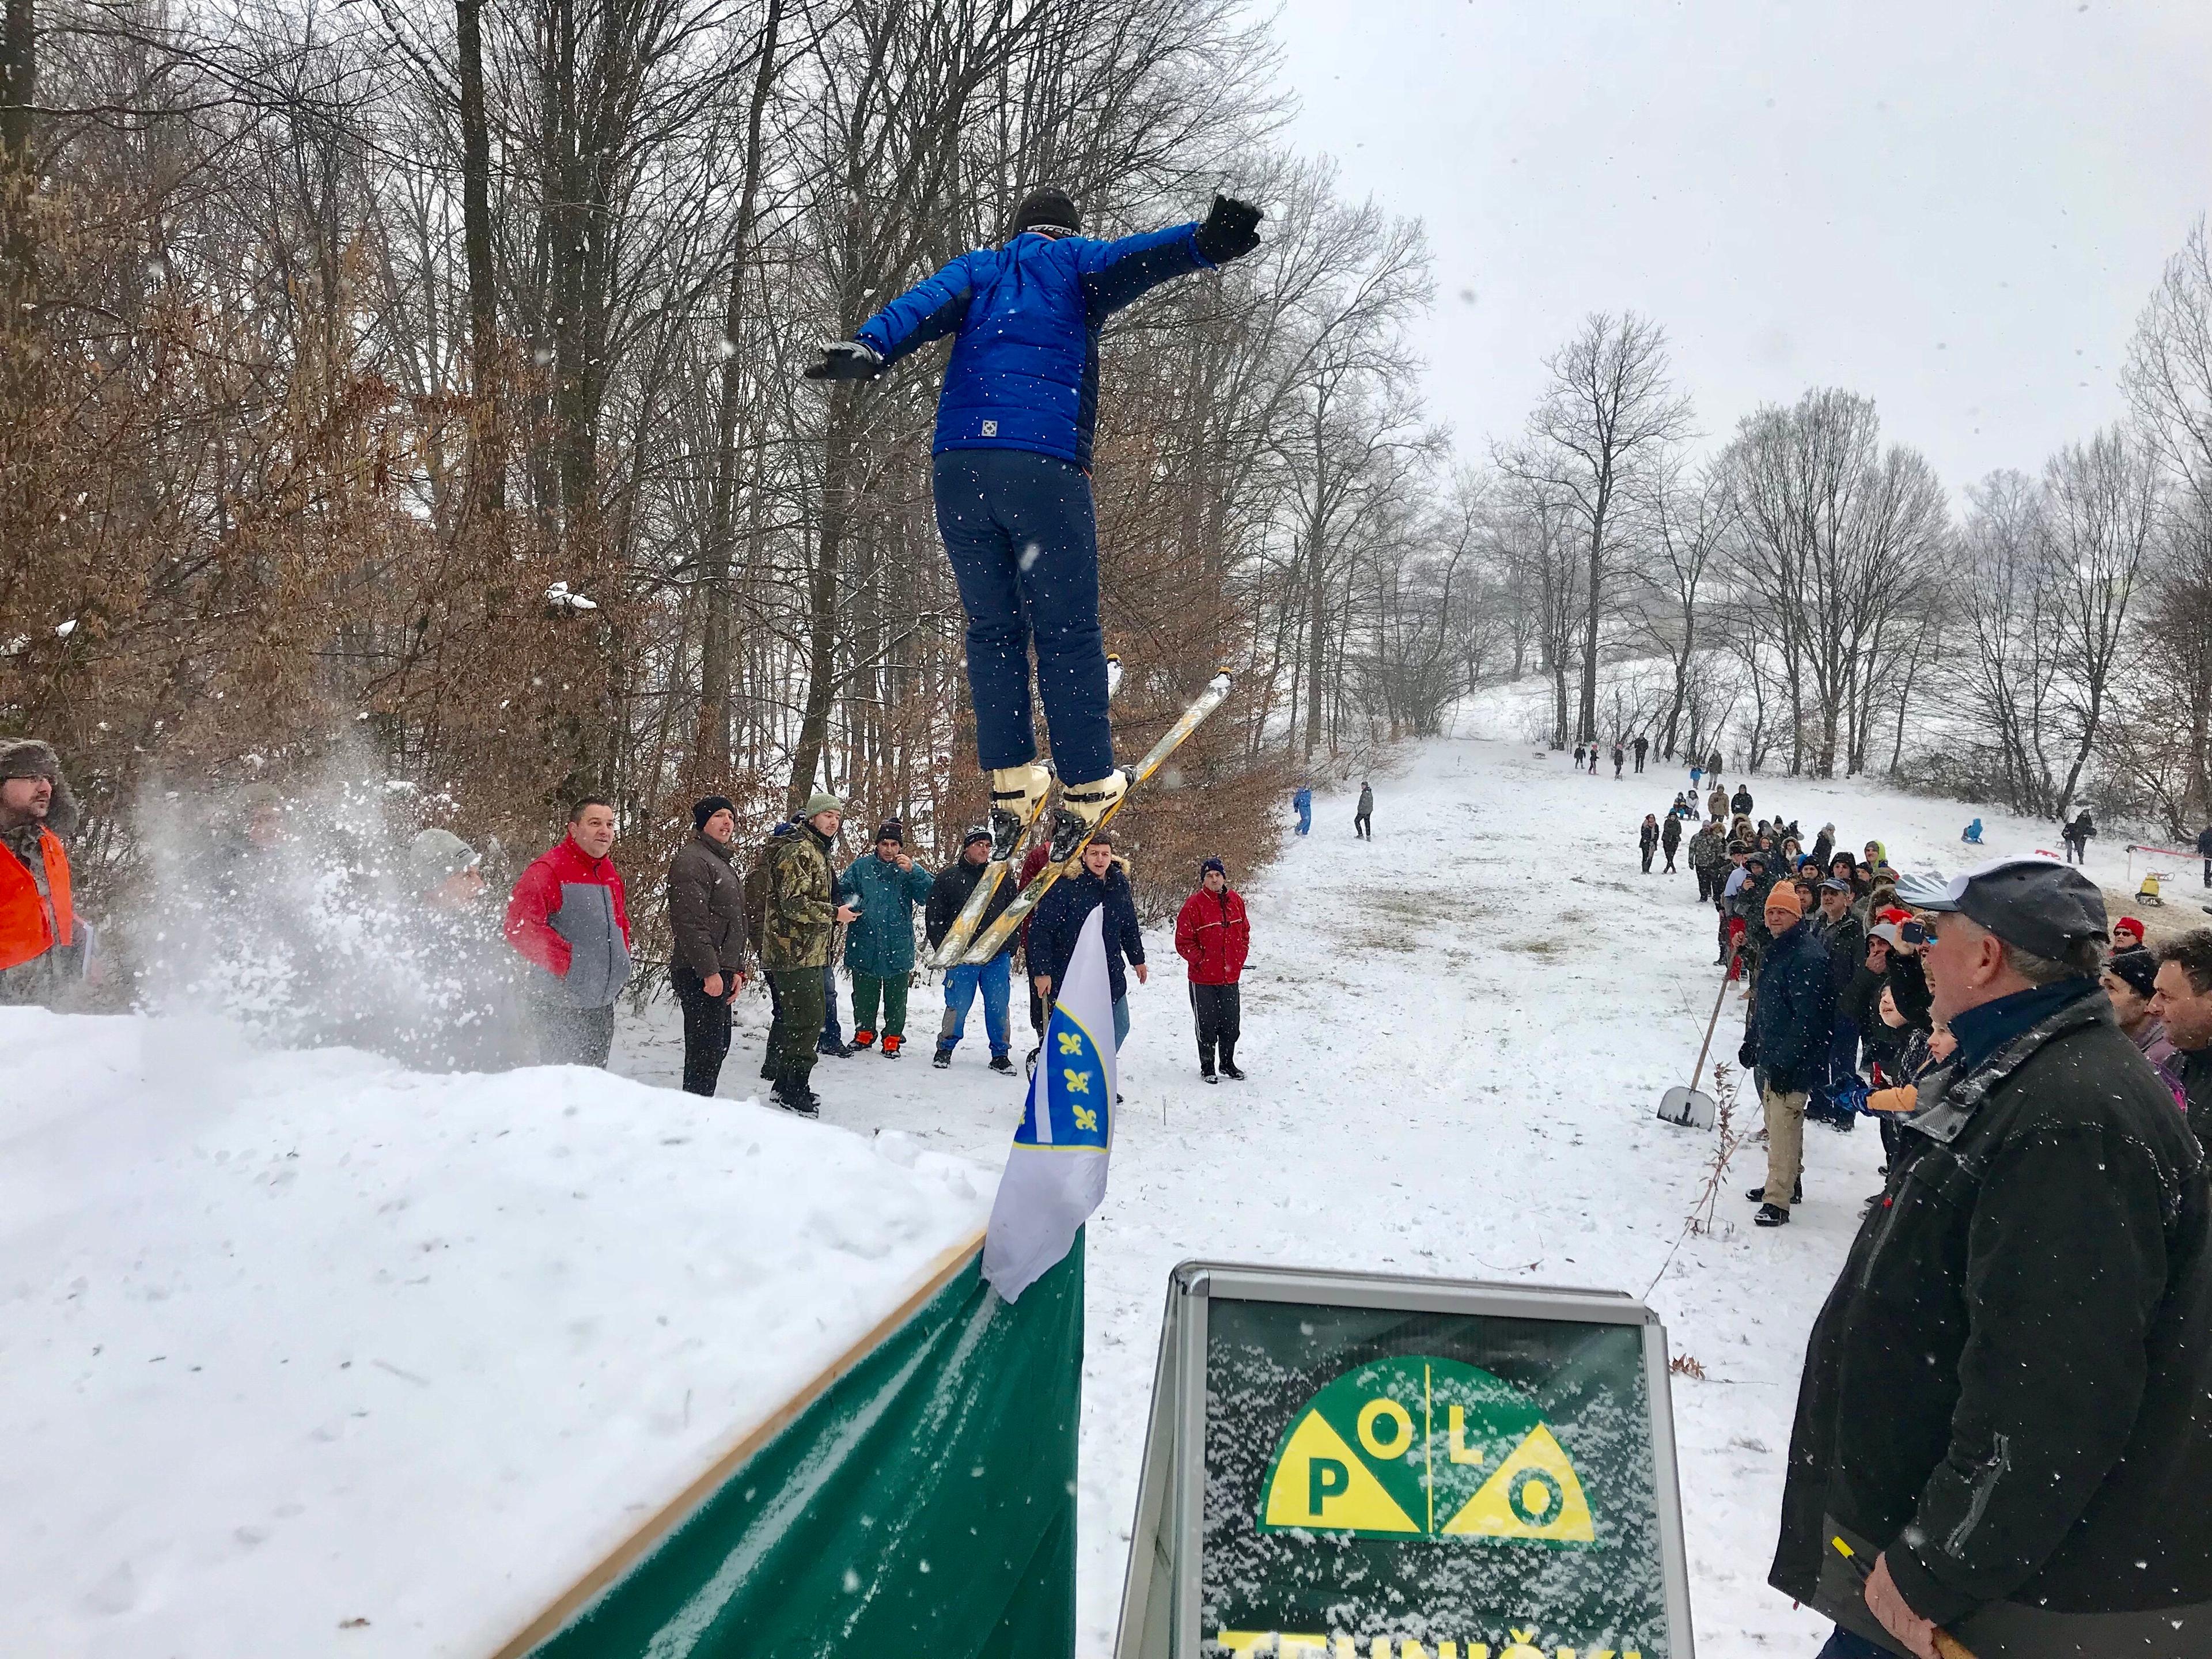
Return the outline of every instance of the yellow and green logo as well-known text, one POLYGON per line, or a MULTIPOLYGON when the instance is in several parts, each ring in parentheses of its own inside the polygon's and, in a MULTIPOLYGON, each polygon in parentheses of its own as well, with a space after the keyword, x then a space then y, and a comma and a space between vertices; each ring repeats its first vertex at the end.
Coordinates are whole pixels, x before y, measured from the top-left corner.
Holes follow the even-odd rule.
POLYGON ((1304 1529, 1375 1538, 1479 1539, 1566 1545, 1595 1542, 1592 1516, 1582 1483, 1565 1452, 1527 1395, 1486 1370, 1441 1357, 1410 1356, 1377 1361, 1338 1377, 1319 1390, 1293 1419, 1273 1455, 1263 1489, 1259 1524, 1263 1531, 1304 1529))

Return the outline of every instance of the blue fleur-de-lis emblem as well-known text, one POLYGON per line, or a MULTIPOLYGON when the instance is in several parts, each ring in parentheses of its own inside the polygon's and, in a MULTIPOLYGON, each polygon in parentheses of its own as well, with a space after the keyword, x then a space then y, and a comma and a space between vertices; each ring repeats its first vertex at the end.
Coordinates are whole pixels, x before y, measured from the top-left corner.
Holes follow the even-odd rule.
POLYGON ((1055 1009, 1048 1028, 1046 1045, 1057 1063, 1038 1066, 1023 1121, 1016 1135, 1018 1144, 1066 1150, 1105 1151, 1110 1142, 1110 1115, 1103 1057, 1089 1032, 1064 1007, 1055 1009))

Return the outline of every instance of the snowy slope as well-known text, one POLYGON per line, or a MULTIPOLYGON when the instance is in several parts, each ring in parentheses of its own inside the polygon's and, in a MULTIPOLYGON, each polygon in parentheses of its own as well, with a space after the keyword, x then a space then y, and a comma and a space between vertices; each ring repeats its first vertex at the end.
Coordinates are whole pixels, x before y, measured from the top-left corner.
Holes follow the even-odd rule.
MULTIPOLYGON (((1315 832, 1246 890, 1255 939, 1245 985, 1245 1084, 1206 1087, 1196 1076, 1185 988, 1170 939, 1152 933, 1153 981, 1136 988, 1111 1187, 1091 1237, 1082 1504, 1081 1653, 1103 1659, 1112 1639, 1166 1274, 1178 1259, 1201 1256, 1585 1284, 1647 1295, 1666 1318, 1671 1345, 1707 1372, 1675 1383, 1700 1653, 1716 1658, 1816 1648, 1820 1622, 1765 1587, 1803 1340, 1877 1180, 1875 1133, 1810 1132, 1806 1203, 1780 1233, 1754 1231, 1740 1191, 1764 1176, 1759 1149, 1739 1153, 1717 1212, 1734 1231, 1684 1240, 1684 1224, 1705 1185, 1711 1139, 1657 1122, 1652 1109, 1665 1087, 1686 1080, 1717 986, 1712 913, 1696 905, 1692 877, 1639 874, 1635 830, 1644 811, 1663 811, 1686 775, 1573 776, 1565 758, 1517 744, 1444 739, 1402 751, 1401 775, 1376 778, 1376 842, 1352 839, 1351 791, 1317 800, 1315 832)), ((823 1061, 814 1075, 832 1122, 904 1131, 925 1146, 996 1162, 1020 1109, 1021 1085, 985 1073, 979 1011, 950 1073, 926 1062, 939 999, 915 994, 910 1057, 823 1061)), ((1759 809, 1838 825, 1844 846, 1880 836, 1901 867, 1956 866, 1960 807, 1850 785, 1751 780, 1759 809)), ((617 1063, 641 1075, 673 1077, 680 1054, 671 1012, 625 1029, 617 1063)), ((726 1093, 750 1088, 765 1004, 749 1001, 726 1093)), ((1991 852, 2033 848, 2039 829, 1984 812, 1991 852)), ((1715 1053, 1733 1060, 1742 1011, 1731 994, 1715 1053)), ((2118 849, 2100 848, 2094 860, 2119 879, 2118 849)))
POLYGON ((580 1069, 534 1069, 493 1078, 422 1078, 356 1052, 250 1054, 207 1027, 0 1009, 0 1650, 49 1659, 295 1659, 303 1655, 482 1656, 498 1646, 738 1438, 875 1325, 988 1212, 990 1171, 729 1102, 712 1103, 580 1069))

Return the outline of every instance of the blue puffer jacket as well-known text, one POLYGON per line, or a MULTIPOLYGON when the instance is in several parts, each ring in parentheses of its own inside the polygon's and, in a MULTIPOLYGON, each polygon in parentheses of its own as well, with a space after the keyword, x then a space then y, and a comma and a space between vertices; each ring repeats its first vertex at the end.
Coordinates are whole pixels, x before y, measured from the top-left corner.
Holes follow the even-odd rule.
POLYGON ((1047 454, 1089 470, 1096 412, 1099 331, 1106 318, 1164 282, 1212 265, 1196 249, 1196 222, 1110 241, 1024 233, 1002 247, 970 251, 887 305, 854 333, 888 363, 957 329, 958 334, 943 380, 933 451, 1006 447, 1047 454))

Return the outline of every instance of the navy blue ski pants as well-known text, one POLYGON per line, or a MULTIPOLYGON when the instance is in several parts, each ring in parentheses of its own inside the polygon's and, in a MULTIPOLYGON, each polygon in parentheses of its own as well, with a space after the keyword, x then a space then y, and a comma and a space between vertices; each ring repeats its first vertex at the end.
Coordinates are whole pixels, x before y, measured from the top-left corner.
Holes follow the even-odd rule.
POLYGON ((960 449, 939 453, 933 462, 934 509, 967 617, 966 652, 980 763, 986 770, 1027 763, 1038 755, 1030 709, 1029 653, 1034 641, 1041 696, 1058 775, 1066 782, 1091 782, 1114 769, 1103 635, 1100 621, 1096 523, 1090 479, 1079 468, 1054 457, 1013 449, 960 449))

